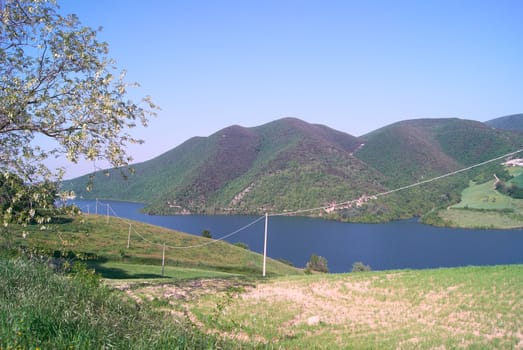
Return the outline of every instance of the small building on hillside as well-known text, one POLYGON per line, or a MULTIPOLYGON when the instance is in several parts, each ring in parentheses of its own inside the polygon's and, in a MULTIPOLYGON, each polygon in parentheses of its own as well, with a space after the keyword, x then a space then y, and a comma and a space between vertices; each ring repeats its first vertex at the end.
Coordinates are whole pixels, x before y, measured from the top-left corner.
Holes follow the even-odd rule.
POLYGON ((512 159, 507 161, 501 164, 512 167, 519 166, 523 166, 523 159, 521 158, 515 158, 517 159, 512 159))

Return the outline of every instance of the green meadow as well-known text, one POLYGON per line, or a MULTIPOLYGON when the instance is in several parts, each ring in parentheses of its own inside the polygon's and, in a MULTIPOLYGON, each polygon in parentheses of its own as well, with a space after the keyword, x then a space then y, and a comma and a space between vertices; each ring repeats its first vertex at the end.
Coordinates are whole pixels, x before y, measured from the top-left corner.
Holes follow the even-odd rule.
MULTIPOLYGON (((223 273, 246 275, 262 275, 263 256, 247 249, 226 243, 138 222, 96 215, 84 215, 72 218, 65 217, 56 219, 45 231, 38 225, 24 227, 10 227, 10 232, 4 235, 4 246, 23 247, 31 254, 42 254, 63 256, 82 259, 108 277, 142 278, 148 275, 156 278, 161 276, 162 259, 164 261, 164 272, 177 271, 183 276, 187 275, 186 270, 175 268, 190 268, 207 271, 216 271, 219 276, 223 273)), ((272 259, 267 259, 267 274, 272 275, 284 275, 302 273, 300 270, 272 259)))
MULTIPOLYGON (((449 226, 469 228, 496 228, 507 229, 523 227, 523 199, 516 199, 501 193, 495 189, 495 178, 491 179, 493 180, 478 184, 473 182, 462 192, 460 202, 445 209, 439 210, 437 214, 444 224, 449 226)), ((521 176, 523 171, 520 167, 508 168, 510 174, 515 177, 509 182, 520 184, 523 180, 521 176)))
POLYGON ((36 227, 11 227, 1 235, 0 275, 0 349, 83 349, 102 348, 125 349, 395 349, 517 349, 523 347, 523 265, 325 274, 315 273, 308 275, 303 271, 273 260, 268 261, 268 277, 261 278, 261 256, 243 248, 220 242, 203 245, 200 253, 180 249, 175 255, 167 249, 165 267, 161 265, 163 251, 155 243, 165 241, 168 246, 197 245, 210 242, 206 239, 131 221, 131 241, 128 249, 129 222, 114 218, 85 216, 74 218, 62 218, 43 231, 36 227), (66 259, 49 259, 49 255, 66 259))

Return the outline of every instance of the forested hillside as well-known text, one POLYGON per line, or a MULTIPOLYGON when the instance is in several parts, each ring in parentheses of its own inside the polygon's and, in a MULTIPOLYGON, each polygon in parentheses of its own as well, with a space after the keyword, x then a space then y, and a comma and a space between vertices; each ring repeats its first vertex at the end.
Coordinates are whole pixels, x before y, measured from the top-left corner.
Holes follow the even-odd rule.
POLYGON ((365 200, 368 196, 418 182, 505 154, 523 146, 523 136, 514 132, 496 129, 479 122, 454 118, 409 120, 390 125, 358 138, 322 125, 310 124, 296 118, 286 118, 248 129, 237 125, 223 129, 208 137, 196 137, 152 160, 134 165, 135 174, 124 181, 116 170, 109 171, 109 177, 100 173, 95 174, 93 191, 85 192, 86 176, 64 183, 64 189, 72 189, 80 197, 130 200, 148 203, 146 210, 152 214, 207 213, 212 214, 282 212, 322 206, 359 199, 364 199, 344 206, 339 211, 322 210, 307 214, 354 221, 374 221, 419 216, 435 207, 444 206, 459 201, 459 195, 471 179, 491 178, 493 173, 504 171, 500 165, 494 163, 463 174, 372 200, 365 200))
POLYGON ((514 114, 490 120, 484 123, 496 129, 501 129, 519 131, 523 131, 523 114, 514 114))

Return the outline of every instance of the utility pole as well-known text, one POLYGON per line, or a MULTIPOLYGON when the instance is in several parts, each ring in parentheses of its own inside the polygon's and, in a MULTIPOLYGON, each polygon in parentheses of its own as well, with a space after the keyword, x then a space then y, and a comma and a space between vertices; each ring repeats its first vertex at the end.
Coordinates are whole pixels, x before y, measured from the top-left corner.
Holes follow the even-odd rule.
POLYGON ((165 259, 165 241, 163 245, 162 262, 162 270, 161 274, 163 278, 164 277, 164 273, 165 259))
POLYGON ((127 249, 131 248, 130 247, 131 230, 131 225, 133 224, 129 224, 128 240, 127 245, 127 249))
POLYGON ((268 224, 268 215, 266 212, 265 217, 265 221, 264 240, 264 247, 263 266, 263 271, 262 276, 265 277, 266 275, 266 266, 267 248, 267 242, 268 224))

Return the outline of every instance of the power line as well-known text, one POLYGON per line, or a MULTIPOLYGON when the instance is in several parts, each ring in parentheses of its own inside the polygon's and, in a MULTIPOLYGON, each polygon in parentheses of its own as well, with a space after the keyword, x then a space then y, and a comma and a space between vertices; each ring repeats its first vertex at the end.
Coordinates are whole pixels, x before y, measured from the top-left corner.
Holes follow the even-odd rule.
POLYGON ((479 163, 475 164, 471 166, 447 173, 433 178, 421 181, 394 189, 368 196, 363 196, 357 199, 350 200, 343 202, 330 205, 322 206, 314 208, 302 209, 290 212, 284 212, 272 214, 269 214, 269 216, 283 216, 301 214, 320 210, 324 210, 334 208, 341 206, 345 206, 350 205, 359 201, 363 199, 366 200, 384 196, 397 192, 412 188, 435 181, 467 171, 510 156, 514 155, 518 153, 523 152, 523 148, 516 151, 511 152, 495 158, 479 163))
POLYGON ((167 247, 174 249, 184 249, 197 248, 212 244, 223 240, 237 234, 255 224, 265 218, 265 216, 261 216, 255 220, 231 233, 221 237, 218 239, 214 239, 210 241, 203 243, 195 245, 189 246, 173 246, 167 245, 167 247))
MULTIPOLYGON (((260 221, 265 217, 263 216, 254 220, 240 228, 228 234, 224 235, 219 238, 208 241, 204 243, 188 246, 179 246, 165 245, 168 248, 175 249, 184 249, 197 248, 216 243, 217 242, 222 241, 239 233, 250 227, 260 221)), ((113 214, 113 215, 131 226, 132 231, 143 240, 148 243, 153 245, 162 246, 165 244, 162 243, 158 243, 150 241, 141 234, 132 226, 132 222, 129 221, 124 218, 120 217, 115 211, 109 203, 106 204, 113 214)))
MULTIPOLYGON (((173 249, 189 249, 198 248, 222 241, 243 231, 257 223, 268 216, 276 217, 277 216, 285 216, 303 214, 321 210, 335 209, 342 206, 352 205, 362 200, 366 201, 422 185, 461 173, 513 155, 523 152, 523 148, 486 161, 438 176, 394 189, 367 196, 362 196, 358 198, 339 203, 311 208, 300 209, 293 211, 286 211, 278 213, 269 214, 260 217, 256 219, 236 230, 219 238, 215 239, 199 244, 184 246, 179 246, 165 245, 165 247, 173 249)), ((130 225, 130 230, 148 244, 164 247, 164 243, 156 243, 146 238, 132 226, 132 222, 120 217, 115 211, 109 203, 105 203, 96 199, 96 205, 106 205, 108 214, 110 209, 114 216, 130 225)))
POLYGON ((369 196, 365 195, 358 198, 339 203, 313 208, 301 209, 289 212, 276 213, 272 214, 266 214, 254 220, 240 228, 232 232, 217 239, 213 239, 200 244, 185 246, 172 246, 165 243, 156 243, 146 238, 134 228, 132 222, 125 219, 119 216, 109 203, 100 202, 96 198, 96 206, 95 210, 98 214, 98 203, 107 205, 107 219, 109 216, 109 210, 111 210, 113 215, 129 225, 127 248, 130 246, 131 231, 133 232, 145 242, 151 245, 162 247, 162 276, 164 275, 165 257, 165 248, 178 249, 192 249, 202 247, 222 241, 247 229, 263 219, 265 219, 264 250, 263 253, 263 272, 262 274, 265 278, 266 272, 267 238, 268 216, 281 216, 302 214, 319 210, 335 209, 341 206, 351 206, 355 203, 366 201, 415 187, 435 181, 464 172, 507 157, 523 152, 523 148, 519 150, 505 154, 501 156, 464 168, 425 180, 391 190, 386 191, 369 196))

